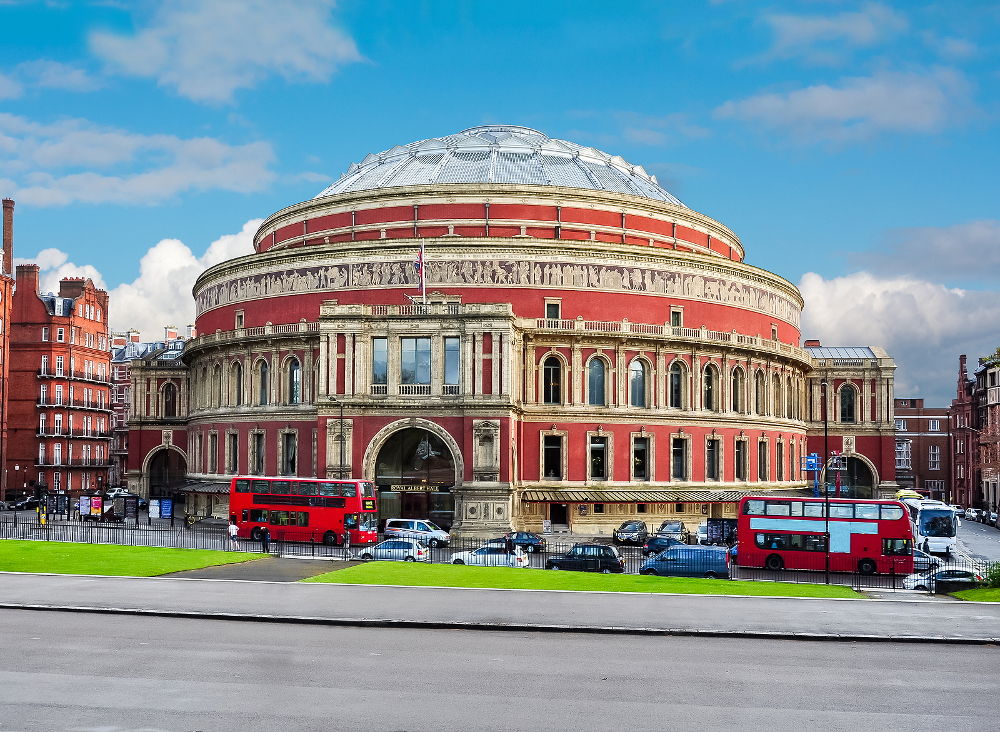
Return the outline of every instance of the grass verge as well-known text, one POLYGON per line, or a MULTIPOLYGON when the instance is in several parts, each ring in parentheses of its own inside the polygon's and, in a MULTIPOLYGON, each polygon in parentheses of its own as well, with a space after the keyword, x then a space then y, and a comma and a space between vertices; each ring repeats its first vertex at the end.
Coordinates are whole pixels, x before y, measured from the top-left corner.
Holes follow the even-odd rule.
POLYGON ((259 558, 263 555, 196 549, 128 546, 12 540, 0 540, 0 571, 30 572, 64 574, 86 574, 116 576, 155 576, 173 572, 247 561, 259 558))
POLYGON ((963 600, 982 602, 1000 602, 1000 588, 980 588, 956 592, 952 594, 956 597, 963 600))
POLYGON ((865 596, 847 587, 806 584, 714 580, 698 578, 657 577, 633 575, 613 575, 521 569, 385 562, 372 562, 307 578, 302 582, 353 584, 368 584, 515 589, 534 589, 625 592, 838 598, 861 598, 865 596))

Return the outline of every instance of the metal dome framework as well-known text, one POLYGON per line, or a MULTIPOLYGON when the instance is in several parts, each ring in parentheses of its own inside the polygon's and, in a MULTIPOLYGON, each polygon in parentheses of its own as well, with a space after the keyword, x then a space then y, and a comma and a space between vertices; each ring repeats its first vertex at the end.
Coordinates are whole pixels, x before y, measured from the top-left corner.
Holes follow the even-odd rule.
POLYGON ((366 156, 360 163, 352 164, 343 176, 314 198, 320 198, 342 193, 427 184, 480 183, 546 185, 605 191, 639 196, 683 206, 684 204, 658 184, 655 176, 617 156, 572 142, 553 138, 531 128, 505 125, 489 125, 470 128, 449 136, 427 139, 366 156))

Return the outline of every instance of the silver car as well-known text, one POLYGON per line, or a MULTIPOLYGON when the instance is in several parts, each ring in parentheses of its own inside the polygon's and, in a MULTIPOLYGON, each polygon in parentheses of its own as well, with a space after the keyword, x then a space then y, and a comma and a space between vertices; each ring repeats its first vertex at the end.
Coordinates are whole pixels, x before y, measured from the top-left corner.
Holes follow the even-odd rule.
POLYGON ((391 538, 365 549, 359 554, 359 558, 363 560, 406 561, 411 562, 415 561, 430 562, 430 549, 422 542, 414 539, 398 538, 391 538))
POLYGON ((462 564, 480 566, 503 567, 524 568, 529 566, 528 556, 517 546, 512 553, 508 553, 504 545, 489 544, 476 550, 457 553, 453 554, 451 560, 452 564, 462 564))

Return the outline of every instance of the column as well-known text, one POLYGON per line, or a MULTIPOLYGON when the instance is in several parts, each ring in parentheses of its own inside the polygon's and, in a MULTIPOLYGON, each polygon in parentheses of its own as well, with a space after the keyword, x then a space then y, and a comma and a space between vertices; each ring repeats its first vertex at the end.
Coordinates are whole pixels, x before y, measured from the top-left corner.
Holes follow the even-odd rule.
POLYGON ((501 357, 504 350, 502 336, 500 332, 495 331, 491 332, 492 340, 491 377, 492 386, 491 390, 493 397, 497 396, 500 392, 501 357))

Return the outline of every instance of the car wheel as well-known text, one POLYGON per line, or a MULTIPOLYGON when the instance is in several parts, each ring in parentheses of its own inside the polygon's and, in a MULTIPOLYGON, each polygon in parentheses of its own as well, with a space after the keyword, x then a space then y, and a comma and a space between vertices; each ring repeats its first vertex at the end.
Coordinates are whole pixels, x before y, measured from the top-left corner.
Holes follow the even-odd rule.
POLYGON ((653 569, 644 569, 639 571, 641 575, 653 576, 657 576, 659 574, 653 569))
POLYGON ((927 592, 927 587, 923 585, 919 585, 915 587, 914 586, 914 590, 927 592))
POLYGON ((261 531, 260 527, 254 527, 250 533, 250 538, 255 541, 260 541, 261 537, 261 531))
POLYGON ((337 546, 337 535, 334 533, 336 532, 328 531, 323 535, 323 544, 329 546, 337 546))
POLYGON ((404 559, 404 561, 409 562, 414 562, 415 560, 416 559, 412 556, 406 556, 404 559))
POLYGON ((706 572, 704 576, 704 578, 709 579, 718 579, 718 575, 714 572, 706 572))
POLYGON ((876 566, 874 561, 870 559, 862 559, 858 565, 858 570, 861 575, 874 575, 876 571, 876 566))
POLYGON ((610 574, 611 572, 611 570, 607 568, 605 568, 601 570, 601 573, 606 574, 610 574))
POLYGON ((463 560, 459 559, 455 559, 452 563, 456 565, 464 565, 465 563, 463 560))
POLYGON ((554 564, 549 567, 548 568, 548 569, 553 570, 558 570, 560 569, 559 565, 554 564))
POLYGON ((524 547, 528 554, 529 553, 533 553, 537 550, 535 546, 530 544, 524 547))
POLYGON ((373 558, 372 554, 368 553, 365 553, 359 556, 361 560, 371 561, 373 558))
POLYGON ((435 548, 439 547, 440 543, 438 539, 431 539, 428 543, 430 547, 435 548))
POLYGON ((781 571, 784 567, 783 559, 779 556, 774 554, 768 556, 765 562, 765 566, 768 570, 775 571, 781 571))

